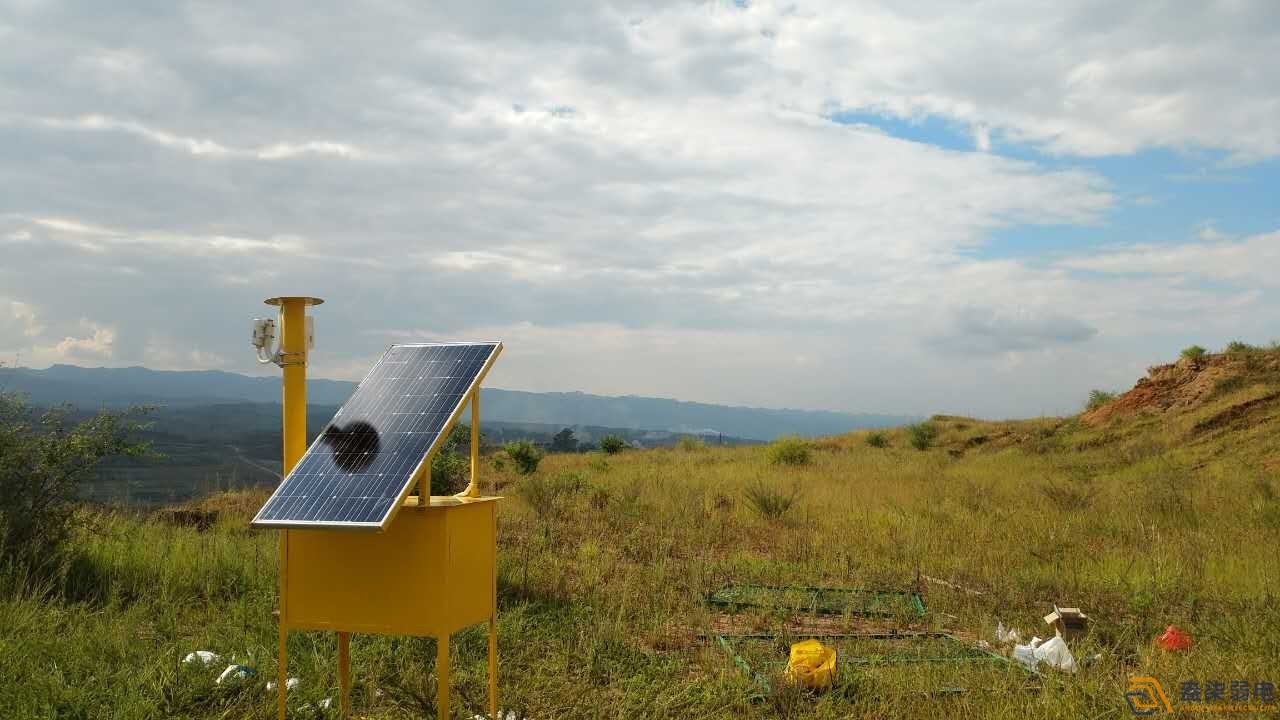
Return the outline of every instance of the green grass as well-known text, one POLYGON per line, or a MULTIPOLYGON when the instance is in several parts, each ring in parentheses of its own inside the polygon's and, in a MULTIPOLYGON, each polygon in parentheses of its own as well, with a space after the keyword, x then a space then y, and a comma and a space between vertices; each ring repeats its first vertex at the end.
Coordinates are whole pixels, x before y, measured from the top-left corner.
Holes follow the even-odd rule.
POLYGON ((910 445, 917 450, 922 451, 926 450, 932 445, 938 434, 938 428, 936 423, 932 421, 926 421, 918 423, 912 424, 906 427, 910 445))
POLYGON ((1085 404, 1085 410, 1090 411, 1094 410, 1110 402, 1116 398, 1117 394, 1113 392, 1099 389, 1095 389, 1090 392, 1085 404))
MULTIPOLYGON (((654 449, 613 455, 549 454, 531 477, 487 469, 504 487, 499 526, 501 702, 535 719, 568 718, 1128 717, 1123 695, 1129 675, 1154 675, 1174 698, 1182 680, 1280 680, 1280 596, 1280 475, 1280 403, 1250 406, 1247 424, 1207 422, 1277 388, 1252 383, 1223 390, 1191 413, 1113 421, 1097 428, 1058 418, 996 423, 937 416, 931 448, 912 450, 906 429, 883 430, 888 447, 871 447, 864 432, 803 444, 807 463, 774 462, 769 448, 654 449), (818 697, 784 690, 754 702, 755 686, 714 643, 699 638, 709 622, 703 596, 726 583, 910 588, 918 571, 984 592, 978 596, 929 585, 927 626, 971 638, 988 635, 998 619, 1031 636, 1053 603, 1082 606, 1094 620, 1093 633, 1071 647, 1078 658, 1101 652, 1101 660, 1073 676, 1049 673, 1029 692, 1025 675, 1000 666, 842 667, 838 690, 818 697), (781 523, 753 510, 747 494, 755 487, 783 495, 802 487, 781 523), (1154 649, 1150 640, 1172 623, 1196 637, 1193 651, 1173 656, 1154 649), (959 696, 937 694, 946 687, 966 688, 959 696)), ((233 493, 208 500, 223 512, 206 533, 123 512, 86 511, 71 562, 59 578, 35 580, 12 568, 0 573, 0 718, 271 718, 273 698, 261 685, 275 673, 276 536, 245 527, 259 496, 233 493), (179 658, 194 649, 210 649, 257 668, 259 678, 236 689, 213 684, 218 671, 179 667, 179 658)), ((430 713, 434 641, 356 635, 352 648, 357 711, 369 718, 411 718, 430 713)), ((289 673, 302 680, 290 703, 293 711, 336 694, 335 641, 331 633, 293 633, 289 673)), ((479 629, 455 635, 454 715, 469 718, 485 704, 485 638, 479 629)), ((744 649, 764 664, 785 660, 785 642, 766 642, 744 649)), ((780 629, 780 615, 766 612, 751 616, 763 629, 780 629)))
POLYGON ((1198 361, 1204 358, 1209 353, 1204 347, 1197 345, 1192 345, 1183 349, 1180 353, 1180 357, 1194 361, 1198 361))
POLYGON ((765 453, 769 463, 784 466, 801 466, 810 464, 812 459, 811 446, 809 442, 799 437, 790 436, 781 438, 766 446, 765 453))

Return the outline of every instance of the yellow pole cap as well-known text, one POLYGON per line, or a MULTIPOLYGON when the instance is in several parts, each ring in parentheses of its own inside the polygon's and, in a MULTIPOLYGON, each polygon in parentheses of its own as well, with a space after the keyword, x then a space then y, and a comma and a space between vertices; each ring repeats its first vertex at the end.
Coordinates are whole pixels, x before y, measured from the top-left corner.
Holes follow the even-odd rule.
POLYGON ((265 304, 276 306, 281 306, 287 301, 294 301, 298 300, 303 301, 306 306, 312 306, 322 304, 324 300, 316 297, 302 296, 283 296, 279 297, 274 297, 264 300, 265 304))

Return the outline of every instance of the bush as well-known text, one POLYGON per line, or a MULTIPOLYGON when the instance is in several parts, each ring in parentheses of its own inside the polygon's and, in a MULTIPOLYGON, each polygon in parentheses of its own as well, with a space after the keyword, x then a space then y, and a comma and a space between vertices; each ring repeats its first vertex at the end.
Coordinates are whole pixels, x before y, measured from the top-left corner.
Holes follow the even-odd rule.
POLYGON ((800 490, 799 485, 794 486, 788 494, 780 489, 761 480, 744 489, 744 497, 747 504, 753 511, 765 518, 772 520, 780 520, 791 510, 799 496, 800 490))
POLYGON ((1086 405, 1086 411, 1092 411, 1110 402, 1116 398, 1115 392, 1110 392, 1098 389, 1095 389, 1090 392, 1086 405))
POLYGON ((576 452, 579 448, 579 442, 576 438, 574 432, 571 428, 566 427, 554 435, 551 444, 550 448, 552 452, 576 452))
POLYGON ((430 491, 433 495, 450 495, 463 491, 469 479, 470 470, 469 461, 470 439, 470 428, 468 424, 459 423, 453 427, 433 456, 431 464, 430 491), (464 447, 467 454, 458 453, 464 447))
POLYGON ((523 475, 530 475, 536 471, 540 462, 544 455, 543 451, 528 440, 522 440, 505 443, 503 447, 504 452, 511 461, 517 473, 523 475))
POLYGON ((92 470, 105 459, 117 456, 143 456, 150 453, 150 444, 134 440, 135 433, 145 428, 138 420, 148 408, 133 408, 124 412, 101 412, 72 426, 68 425, 69 406, 51 409, 37 419, 22 395, 0 392, 0 559, 11 560, 40 569, 58 560, 65 541, 72 529, 72 520, 82 483, 91 479, 92 470))
POLYGON ((677 448, 682 451, 695 451, 705 448, 705 441, 700 437, 689 435, 683 435, 678 440, 676 444, 677 448))
POLYGON ((1228 354, 1249 354, 1259 351, 1260 348, 1238 340, 1233 340, 1227 344, 1224 352, 1228 354))
POLYGON ((1183 349, 1180 354, 1181 357, 1189 360, 1196 361, 1203 359, 1207 355, 1207 351, 1204 347, 1197 345, 1192 345, 1183 349))
POLYGON ((889 442, 887 434, 881 431, 875 431, 868 434, 865 439, 867 445, 874 448, 884 448, 889 446, 889 442))
POLYGON ((932 445, 938 434, 938 429, 935 423, 931 421, 926 421, 913 424, 907 426, 910 445, 916 449, 922 451, 926 450, 932 445))
POLYGON ((808 465, 811 461, 811 451, 809 443, 797 436, 788 436, 777 439, 769 445, 766 451, 766 456, 771 464, 797 466, 808 465))
POLYGON ((621 451, 626 447, 626 443, 620 436, 610 434, 603 437, 600 441, 600 447, 603 452, 610 455, 616 454, 621 451))
POLYGON ((451 449, 446 450, 443 446, 434 455, 431 462, 430 489, 431 494, 440 496, 455 494, 464 490, 469 479, 469 458, 460 455, 451 449))

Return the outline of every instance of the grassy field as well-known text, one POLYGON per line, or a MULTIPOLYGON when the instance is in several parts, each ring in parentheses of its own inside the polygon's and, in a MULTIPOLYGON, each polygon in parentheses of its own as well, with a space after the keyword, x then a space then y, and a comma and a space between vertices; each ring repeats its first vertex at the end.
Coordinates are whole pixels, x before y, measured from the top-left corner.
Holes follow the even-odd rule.
MULTIPOLYGON (((488 469, 508 497, 500 509, 500 703, 530 718, 1029 718, 1130 717, 1124 697, 1130 675, 1160 679, 1176 706, 1180 682, 1280 681, 1280 411, 1278 374, 1266 368, 1243 370, 1189 407, 1119 416, 1093 427, 1075 418, 996 423, 942 416, 931 448, 913 449, 906 428, 886 432, 887 447, 872 447, 865 432, 786 447, 683 448, 548 457, 530 478, 488 469), (1094 620, 1090 635, 1071 646, 1076 657, 1101 656, 1074 676, 1047 670, 1039 677, 995 663, 871 666, 845 663, 833 692, 810 696, 776 681, 767 697, 704 632, 717 623, 703 596, 728 582, 910 589, 920 573, 976 590, 976 595, 928 582, 924 620, 902 615, 885 623, 948 632, 971 641, 990 635, 998 619, 1029 636, 1046 632, 1040 618, 1056 603, 1083 607, 1094 620), (1153 648, 1152 639, 1171 623, 1192 632, 1192 651, 1173 655, 1153 648)), ((0 718, 267 718, 275 700, 262 684, 275 675, 276 535, 246 528, 261 495, 224 493, 201 503, 220 512, 214 527, 203 530, 125 511, 86 510, 74 560, 58 579, 32 579, 11 568, 0 576, 0 718), (209 649, 258 669, 258 678, 229 688, 212 682, 220 669, 182 667, 178 659, 194 649, 209 649)), ((357 635, 352 646, 357 712, 369 718, 417 718, 432 713, 434 641, 357 635)), ((321 716, 317 703, 336 694, 335 638, 327 633, 294 633, 290 670, 302 681, 289 700, 294 717, 321 716)), ((455 637, 454 716, 468 719, 485 708, 485 638, 478 628, 455 637)), ((768 673, 786 661, 786 640, 740 642, 739 651, 768 673)), ((785 611, 746 611, 729 622, 760 633, 782 630, 785 611)), ((878 652, 864 642, 844 648, 845 659, 878 652)))

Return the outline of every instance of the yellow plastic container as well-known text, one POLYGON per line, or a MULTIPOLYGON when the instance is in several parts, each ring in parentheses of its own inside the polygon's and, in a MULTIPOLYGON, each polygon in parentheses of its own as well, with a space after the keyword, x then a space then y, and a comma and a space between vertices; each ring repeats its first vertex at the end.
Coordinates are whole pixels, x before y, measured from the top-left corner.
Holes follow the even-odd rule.
POLYGON ((790 656, 785 676, 789 681, 814 690, 826 690, 831 687, 835 673, 837 654, 835 649, 824 645, 817 640, 807 640, 791 645, 790 656))

